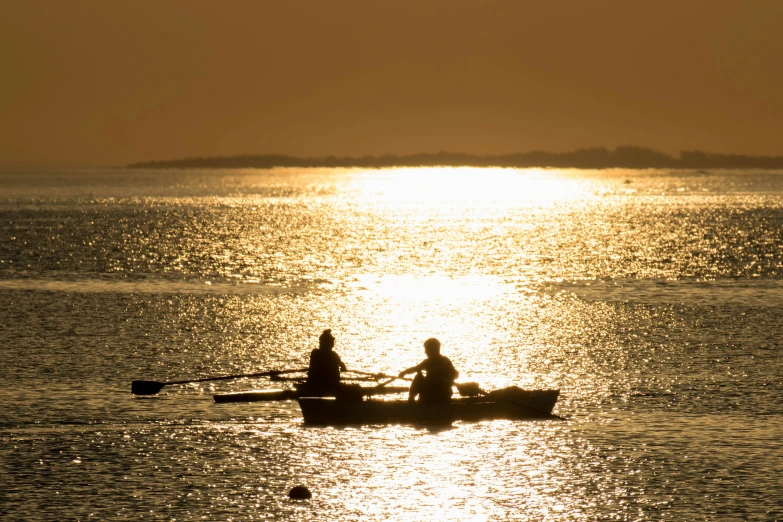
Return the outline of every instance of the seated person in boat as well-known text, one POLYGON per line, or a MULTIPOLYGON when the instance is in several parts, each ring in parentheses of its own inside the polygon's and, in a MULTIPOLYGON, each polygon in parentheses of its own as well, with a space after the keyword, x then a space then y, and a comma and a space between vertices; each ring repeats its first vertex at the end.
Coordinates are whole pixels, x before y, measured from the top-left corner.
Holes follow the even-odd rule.
POLYGON ((330 329, 323 331, 319 338, 319 348, 313 349, 310 355, 310 360, 305 387, 308 393, 323 395, 335 395, 340 387, 340 371, 347 371, 347 367, 342 361, 339 355, 333 351, 335 340, 330 329))
POLYGON ((425 353, 427 358, 418 365, 402 371, 399 375, 400 379, 407 374, 416 373, 409 390, 409 401, 413 402, 418 394, 419 402, 440 403, 450 402, 451 398, 453 385, 459 374, 449 359, 440 354, 440 342, 433 337, 424 342, 425 353))

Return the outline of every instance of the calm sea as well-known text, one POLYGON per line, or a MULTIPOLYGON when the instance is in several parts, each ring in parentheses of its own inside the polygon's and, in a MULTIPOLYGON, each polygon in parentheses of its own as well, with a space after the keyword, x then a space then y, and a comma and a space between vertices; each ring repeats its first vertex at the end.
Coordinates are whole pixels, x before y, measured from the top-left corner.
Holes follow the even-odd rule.
POLYGON ((783 313, 783 172, 593 171, 471 169, 295 170, 1 172, 0 179, 0 517, 4 520, 320 520, 332 521, 509 520, 783 520, 783 391, 780 380, 783 313), (302 367, 324 328, 334 330, 338 352, 351 369, 397 372, 422 360, 424 339, 437 336, 465 381, 477 381, 484 387, 560 388, 561 397, 554 411, 568 420, 459 423, 447 428, 405 426, 305 427, 296 403, 214 404, 213 393, 277 386, 260 378, 166 387, 159 395, 140 399, 129 392, 133 379, 171 380, 302 367), (286 493, 295 485, 306 485, 314 495, 310 501, 289 500, 286 493))

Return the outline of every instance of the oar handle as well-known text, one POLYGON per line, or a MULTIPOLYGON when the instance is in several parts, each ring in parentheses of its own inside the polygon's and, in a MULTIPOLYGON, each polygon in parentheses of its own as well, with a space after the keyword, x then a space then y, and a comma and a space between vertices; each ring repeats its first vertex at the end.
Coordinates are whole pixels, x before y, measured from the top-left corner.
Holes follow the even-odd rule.
POLYGON ((355 373, 355 374, 368 376, 373 378, 376 380, 393 378, 393 379, 399 379, 408 381, 412 381, 414 379, 405 377, 399 377, 386 374, 382 372, 369 372, 349 369, 341 373, 355 373))
POLYGON ((372 395, 373 393, 374 392, 379 390, 383 388, 390 383, 399 378, 400 377, 392 376, 388 376, 387 375, 388 379, 380 383, 374 387, 367 390, 367 395, 372 395))
MULTIPOLYGON (((370 377, 344 377, 340 379, 340 382, 376 382, 380 379, 370 377)), ((270 376, 270 380, 275 382, 288 381, 297 382, 307 380, 303 377, 287 377, 272 375, 274 376, 270 376)))
POLYGON ((348 369, 340 373, 351 373, 366 376, 372 377, 378 379, 382 378, 389 377, 380 372, 371 372, 356 370, 348 369))

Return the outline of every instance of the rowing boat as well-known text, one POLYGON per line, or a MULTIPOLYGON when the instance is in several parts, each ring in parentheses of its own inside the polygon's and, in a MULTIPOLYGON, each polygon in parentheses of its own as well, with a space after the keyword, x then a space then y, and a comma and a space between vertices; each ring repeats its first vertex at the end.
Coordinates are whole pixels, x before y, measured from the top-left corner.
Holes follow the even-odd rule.
POLYGON ((412 402, 401 400, 365 399, 354 401, 320 397, 299 397, 298 401, 306 424, 319 425, 382 424, 437 424, 464 421, 470 422, 506 419, 512 420, 533 419, 561 419, 551 413, 559 395, 559 390, 522 390, 516 387, 496 391, 480 397, 463 397, 452 399, 450 403, 439 404, 412 402))
MULTIPOLYGON (((296 389, 268 389, 264 390, 255 390, 217 394, 213 395, 214 401, 218 403, 253 402, 294 400, 304 396, 313 396, 312 392, 296 389)), ((403 393, 408 391, 409 387, 391 386, 385 386, 383 387, 362 387, 361 390, 363 396, 381 395, 403 393)))

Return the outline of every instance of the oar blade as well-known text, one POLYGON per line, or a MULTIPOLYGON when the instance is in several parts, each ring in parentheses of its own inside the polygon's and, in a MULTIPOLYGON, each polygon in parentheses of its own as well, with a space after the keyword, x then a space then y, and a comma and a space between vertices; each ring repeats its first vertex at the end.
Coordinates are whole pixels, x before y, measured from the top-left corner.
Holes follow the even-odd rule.
POLYGON ((153 395, 158 393, 166 384, 161 382, 156 381, 140 380, 133 380, 132 383, 132 394, 137 395, 153 395))

